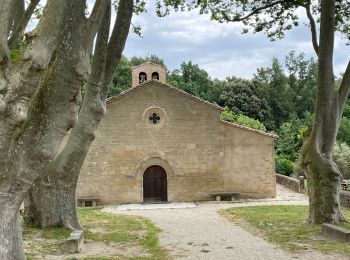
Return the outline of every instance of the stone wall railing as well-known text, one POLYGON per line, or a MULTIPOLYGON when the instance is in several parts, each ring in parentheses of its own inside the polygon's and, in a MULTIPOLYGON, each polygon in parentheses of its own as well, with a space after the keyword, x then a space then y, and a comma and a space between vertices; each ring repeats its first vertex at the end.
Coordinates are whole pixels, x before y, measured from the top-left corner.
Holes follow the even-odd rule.
POLYGON ((341 206, 348 208, 350 208, 350 192, 348 191, 342 191, 344 190, 340 191, 340 202, 341 206))
POLYGON ((300 181, 296 179, 292 178, 291 177, 279 174, 276 174, 276 179, 277 183, 281 184, 293 190, 298 192, 302 192, 303 188, 303 185, 304 179, 300 181))
MULTIPOLYGON (((304 179, 300 179, 300 180, 289 177, 284 175, 278 174, 276 174, 276 179, 277 183, 281 184, 291 189, 302 193, 304 190, 304 179)), ((348 208, 350 208, 350 192, 348 191, 341 190, 340 193, 340 202, 341 206, 348 208)))

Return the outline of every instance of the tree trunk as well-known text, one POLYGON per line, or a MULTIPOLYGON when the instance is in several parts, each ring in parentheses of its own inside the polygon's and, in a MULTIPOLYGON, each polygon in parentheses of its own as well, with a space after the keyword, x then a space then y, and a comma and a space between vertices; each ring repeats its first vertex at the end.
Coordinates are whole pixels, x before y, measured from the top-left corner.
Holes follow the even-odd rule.
POLYGON ((76 182, 72 181, 71 185, 66 186, 59 182, 54 183, 54 185, 47 185, 39 180, 33 187, 31 191, 32 198, 33 208, 31 219, 36 224, 43 228, 49 227, 60 226, 66 227, 72 229, 82 229, 78 221, 75 198, 76 182), (41 183, 38 186, 37 183, 41 183))
POLYGON ((110 41, 108 41, 110 23, 108 14, 105 18, 98 33, 92 66, 92 70, 88 80, 84 98, 76 125, 70 131, 67 142, 63 149, 55 159, 44 170, 41 181, 37 181, 35 186, 32 190, 33 202, 32 214, 35 218, 35 222, 43 227, 54 226, 58 226, 70 228, 81 228, 77 219, 75 192, 80 171, 91 144, 95 137, 95 133, 101 120, 105 113, 106 99, 108 90, 115 70, 118 65, 127 37, 129 31, 133 9, 133 4, 131 0, 121 0, 119 3, 118 13, 110 41), (56 209, 62 206, 62 210, 56 209), (43 201, 48 201, 48 203, 43 203, 43 201))
POLYGON ((0 258, 10 260, 19 260, 26 259, 23 249, 22 244, 22 232, 20 220, 19 215, 19 207, 18 202, 11 198, 4 198, 0 200, 0 258))
POLYGON ((313 224, 330 223, 337 223, 345 220, 341 213, 340 200, 340 184, 342 176, 338 168, 332 158, 333 148, 335 143, 342 112, 343 102, 339 97, 339 93, 335 85, 335 79, 333 69, 334 36, 335 20, 335 0, 329 0, 325 1, 321 1, 320 41, 317 51, 318 57, 317 92, 315 106, 315 118, 312 130, 310 136, 301 149, 301 165, 305 171, 308 182, 309 190, 309 222, 313 224))
POLYGON ((342 179, 342 176, 333 160, 326 158, 319 152, 316 150, 317 144, 311 137, 304 146, 302 150, 302 164, 304 167, 308 182, 309 202, 309 214, 308 221, 313 224, 332 223, 336 223, 346 221, 341 212, 340 201, 340 183, 342 179))
MULTIPOLYGON (((67 0, 48 0, 43 13, 35 30, 27 34, 24 44, 14 62, 10 62, 10 50, 8 46, 8 37, 11 30, 11 36, 15 35, 13 46, 17 46, 17 40, 24 38, 21 28, 18 37, 14 32, 14 21, 19 19, 9 17, 12 3, 21 1, 5 0, 0 6, 0 149, 0 259, 9 260, 25 259, 22 247, 20 222, 18 216, 20 205, 33 183, 57 154, 59 145, 67 131, 75 122, 79 104, 78 100, 81 83, 86 80, 90 69, 91 58, 90 56, 94 38, 103 16, 108 0, 97 0, 95 10, 91 19, 85 17, 86 0, 71 1, 67 0)), ((31 8, 27 9, 18 25, 24 29, 34 9, 33 5, 40 1, 33 0, 31 8)), ((71 187, 60 188, 60 198, 69 199, 76 188, 71 187)), ((56 208, 66 212, 75 212, 75 208, 64 207, 60 205, 56 208)), ((57 205, 59 198, 54 196, 47 196, 57 205)), ((51 202, 46 199, 41 202, 46 205, 51 202)), ((56 193, 51 190, 43 190, 47 192, 56 193)), ((51 219, 56 215, 52 212, 51 219)))

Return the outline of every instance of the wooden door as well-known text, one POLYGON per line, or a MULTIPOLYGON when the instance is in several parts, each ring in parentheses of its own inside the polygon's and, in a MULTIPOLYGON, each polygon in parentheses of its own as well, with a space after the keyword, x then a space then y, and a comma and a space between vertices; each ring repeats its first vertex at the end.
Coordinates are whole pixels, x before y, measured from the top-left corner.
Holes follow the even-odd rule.
POLYGON ((146 170, 143 177, 143 188, 144 202, 158 202, 167 201, 167 176, 165 170, 160 166, 155 165, 146 169, 146 170))

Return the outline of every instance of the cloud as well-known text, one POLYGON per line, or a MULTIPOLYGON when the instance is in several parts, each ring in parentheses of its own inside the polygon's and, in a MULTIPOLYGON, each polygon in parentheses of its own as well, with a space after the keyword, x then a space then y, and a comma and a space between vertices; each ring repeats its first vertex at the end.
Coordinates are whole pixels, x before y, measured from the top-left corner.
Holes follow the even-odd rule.
POLYGON ((260 49, 260 51, 253 50, 247 53, 247 52, 234 51, 222 52, 207 56, 202 58, 198 60, 198 64, 210 74, 208 75, 215 75, 215 78, 223 79, 229 76, 233 75, 244 78, 249 78, 256 72, 256 68, 268 66, 271 61, 271 56, 269 55, 274 49, 260 49))
MULTIPOLYGON (((258 67, 270 66, 272 58, 276 57, 282 61, 287 54, 292 50, 299 52, 304 52, 307 58, 316 57, 312 46, 310 33, 307 27, 301 26, 287 32, 285 38, 271 43, 263 33, 241 35, 242 23, 227 23, 221 24, 211 20, 208 15, 199 15, 197 9, 189 12, 172 12, 168 17, 160 18, 156 16, 154 0, 150 0, 147 4, 147 12, 133 18, 133 24, 142 26, 142 38, 130 32, 124 53, 127 57, 138 56, 144 56, 148 54, 156 54, 165 60, 167 67, 171 70, 179 67, 182 62, 190 60, 194 63, 198 64, 209 73, 212 78, 224 78, 232 75, 249 78, 253 75, 258 67)), ((343 72, 350 57, 350 47, 346 45, 346 41, 337 34, 335 40, 334 69, 336 74, 343 72)), ((298 13, 301 18, 301 24, 307 20, 304 15, 304 10, 299 9, 298 13)), ((34 20, 29 23, 28 30, 34 29, 38 21, 34 20)), ((95 0, 88 0, 88 9, 91 10, 95 0)), ((112 21, 115 21, 116 12, 112 13, 112 21)), ((46 0, 41 0, 44 5, 46 0)))

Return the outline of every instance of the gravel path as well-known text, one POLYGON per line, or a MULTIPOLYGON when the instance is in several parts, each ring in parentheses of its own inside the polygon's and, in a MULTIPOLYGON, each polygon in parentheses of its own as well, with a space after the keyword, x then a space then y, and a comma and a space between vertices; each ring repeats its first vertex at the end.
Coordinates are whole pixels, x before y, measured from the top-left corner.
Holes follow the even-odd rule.
POLYGON ((336 255, 324 255, 320 253, 311 251, 307 251, 297 254, 291 254, 274 245, 270 244, 261 238, 253 235, 222 217, 217 214, 218 210, 231 207, 249 206, 258 205, 275 205, 288 204, 307 205, 307 196, 292 191, 282 186, 278 186, 278 195, 276 199, 271 199, 238 203, 200 203, 197 208, 185 209, 164 209, 142 210, 119 211, 114 207, 110 207, 103 209, 106 211, 119 214, 136 215, 147 217, 163 230, 160 236, 160 244, 168 250, 170 255, 175 259, 198 260, 210 260, 233 259, 242 260, 259 259, 263 260, 276 259, 281 259, 285 260, 294 259, 325 259, 349 259, 336 255))

